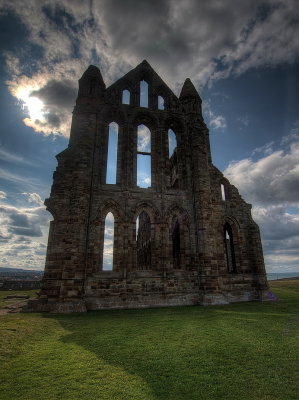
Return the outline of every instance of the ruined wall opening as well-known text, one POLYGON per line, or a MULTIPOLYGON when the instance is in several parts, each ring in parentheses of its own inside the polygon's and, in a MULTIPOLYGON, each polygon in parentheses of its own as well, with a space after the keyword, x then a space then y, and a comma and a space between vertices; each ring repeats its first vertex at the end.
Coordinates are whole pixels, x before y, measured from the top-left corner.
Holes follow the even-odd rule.
POLYGON ((221 184, 221 192, 222 200, 225 201, 226 199, 226 193, 224 184, 221 184))
POLYGON ((143 188, 147 188, 151 186, 151 133, 149 129, 144 125, 142 124, 137 127, 137 186, 143 188))
POLYGON ((140 107, 143 107, 148 108, 148 83, 146 81, 142 80, 141 82, 140 80, 140 107))
POLYGON ((165 108, 165 102, 163 97, 159 95, 158 98, 158 109, 160 110, 164 110, 165 108))
POLYGON ((108 153, 107 158, 106 179, 106 183, 109 184, 116 184, 117 162, 118 140, 118 125, 116 122, 112 122, 109 124, 108 135, 108 153))
POLYGON ((172 129, 168 129, 168 151, 169 161, 170 187, 173 188, 178 188, 178 170, 177 149, 177 144, 176 135, 172 129))
POLYGON ((168 129, 168 147, 169 157, 170 159, 174 152, 177 147, 177 143, 176 136, 175 132, 171 129, 168 129))
POLYGON ((103 262, 102 269, 104 271, 112 271, 113 269, 113 265, 114 243, 114 217, 112 213, 113 212, 108 212, 105 219, 104 232, 103 258, 103 262))
POLYGON ((151 269, 152 258, 151 249, 151 223, 149 215, 144 211, 142 211, 137 218, 136 223, 136 241, 137 247, 136 245, 137 251, 137 269, 144 270, 151 269))
POLYGON ((124 91, 123 89, 122 96, 122 104, 130 105, 130 91, 126 89, 124 91))
POLYGON ((228 272, 232 273, 236 273, 237 272, 236 268, 235 253, 233 237, 233 234, 231 226, 227 223, 224 226, 224 239, 225 243, 226 261, 228 272))

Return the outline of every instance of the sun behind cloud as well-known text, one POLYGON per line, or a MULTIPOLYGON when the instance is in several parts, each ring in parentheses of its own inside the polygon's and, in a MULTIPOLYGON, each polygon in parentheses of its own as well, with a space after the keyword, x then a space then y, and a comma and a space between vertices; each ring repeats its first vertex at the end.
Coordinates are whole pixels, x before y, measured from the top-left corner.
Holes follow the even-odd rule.
POLYGON ((34 120, 39 119, 37 120, 42 120, 44 117, 44 106, 43 102, 39 99, 35 97, 31 97, 29 96, 25 101, 25 106, 27 107, 30 117, 30 119, 34 120))

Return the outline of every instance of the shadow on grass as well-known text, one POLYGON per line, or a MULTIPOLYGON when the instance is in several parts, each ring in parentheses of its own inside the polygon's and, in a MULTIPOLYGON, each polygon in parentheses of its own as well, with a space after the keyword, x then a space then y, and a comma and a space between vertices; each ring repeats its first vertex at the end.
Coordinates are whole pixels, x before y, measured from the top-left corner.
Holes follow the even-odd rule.
POLYGON ((55 318, 68 333, 61 340, 65 343, 75 345, 95 355, 101 363, 101 368, 106 368, 108 382, 115 368, 123 372, 123 378, 114 375, 113 379, 123 379, 123 396, 119 399, 190 399, 293 399, 297 390, 293 377, 299 350, 294 351, 294 328, 285 330, 296 313, 297 307, 294 299, 291 295, 289 299, 271 303, 246 303, 215 307, 183 307, 156 309, 87 312, 87 314, 43 316, 47 318, 55 318), (148 388, 148 393, 143 392, 143 396, 126 395, 129 384, 134 385, 134 377, 138 378, 148 388))

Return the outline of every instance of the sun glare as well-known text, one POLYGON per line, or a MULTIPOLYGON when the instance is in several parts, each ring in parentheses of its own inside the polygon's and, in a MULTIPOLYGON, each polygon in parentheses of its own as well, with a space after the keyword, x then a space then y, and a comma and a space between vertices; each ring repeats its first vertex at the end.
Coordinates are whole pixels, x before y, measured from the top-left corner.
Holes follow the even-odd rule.
POLYGON ((20 88, 17 92, 16 94, 18 99, 23 103, 23 108, 28 112, 30 119, 34 121, 37 120, 43 120, 45 111, 44 108, 44 104, 39 98, 32 96, 30 96, 30 90, 27 89, 29 88, 20 88))
POLYGON ((35 97, 28 97, 25 104, 28 109, 29 114, 31 119, 34 120, 39 120, 43 119, 44 104, 43 103, 41 100, 35 97))

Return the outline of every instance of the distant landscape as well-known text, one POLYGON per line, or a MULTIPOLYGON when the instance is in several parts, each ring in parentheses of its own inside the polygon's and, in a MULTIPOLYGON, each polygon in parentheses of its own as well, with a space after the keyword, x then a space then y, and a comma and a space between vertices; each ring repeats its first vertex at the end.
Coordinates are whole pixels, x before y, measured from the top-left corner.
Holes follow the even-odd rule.
POLYGON ((16 268, 12 268, 0 267, 0 290, 17 290, 21 289, 22 290, 39 289, 41 280, 43 275, 43 271, 29 270, 22 269, 16 268))
POLYGON ((299 278, 299 271, 295 271, 291 272, 271 272, 267 273, 267 279, 273 281, 271 280, 283 279, 297 277, 299 278))
MULTIPOLYGON (((32 270, 28 269, 14 268, 0 267, 0 281, 2 279, 1 278, 24 279, 42 279, 42 278, 44 271, 40 270, 32 270)), ((267 279, 270 280, 284 279, 285 278, 299 277, 299 271, 293 271, 291 272, 268 272, 267 275, 267 279)))

